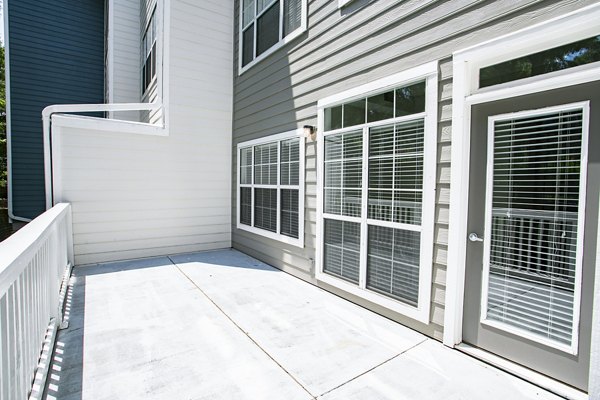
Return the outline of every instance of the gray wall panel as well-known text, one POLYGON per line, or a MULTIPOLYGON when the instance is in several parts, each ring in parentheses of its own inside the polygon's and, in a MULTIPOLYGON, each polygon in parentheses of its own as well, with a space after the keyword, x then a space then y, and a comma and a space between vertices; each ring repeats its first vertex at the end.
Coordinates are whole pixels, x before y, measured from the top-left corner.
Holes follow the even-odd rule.
MULTIPOLYGON (((233 172, 233 246, 314 283, 314 266, 310 260, 315 258, 316 176, 315 143, 307 143, 306 161, 305 238, 307 246, 303 249, 287 247, 276 241, 236 229, 236 146, 239 142, 275 134, 307 124, 317 125, 317 100, 430 61, 439 60, 437 179, 433 271, 430 325, 422 324, 343 293, 332 287, 328 289, 438 339, 442 339, 446 277, 450 180, 451 118, 452 110, 452 52, 560 15, 596 1, 559 1, 513 0, 481 1, 466 0, 436 1, 415 0, 403 1, 357 1, 346 8, 338 9, 337 0, 309 0, 308 31, 254 66, 238 77, 236 52, 234 70, 233 172)), ((237 43, 239 0, 236 0, 235 30, 237 43)))

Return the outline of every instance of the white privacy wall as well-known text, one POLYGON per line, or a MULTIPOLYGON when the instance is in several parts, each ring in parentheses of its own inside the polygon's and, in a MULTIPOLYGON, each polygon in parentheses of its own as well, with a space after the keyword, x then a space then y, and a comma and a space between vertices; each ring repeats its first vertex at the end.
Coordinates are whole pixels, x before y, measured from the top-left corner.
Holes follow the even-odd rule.
POLYGON ((53 117, 55 185, 55 202, 63 201, 72 203, 75 265, 229 247, 231 243, 231 157, 233 4, 217 0, 198 0, 193 2, 170 0, 169 20, 170 30, 168 48, 166 92, 168 108, 168 136, 156 136, 127 132, 138 125, 127 122, 111 123, 117 127, 106 130, 109 123, 103 120, 69 116, 53 117), (73 127, 82 124, 90 128, 73 127))

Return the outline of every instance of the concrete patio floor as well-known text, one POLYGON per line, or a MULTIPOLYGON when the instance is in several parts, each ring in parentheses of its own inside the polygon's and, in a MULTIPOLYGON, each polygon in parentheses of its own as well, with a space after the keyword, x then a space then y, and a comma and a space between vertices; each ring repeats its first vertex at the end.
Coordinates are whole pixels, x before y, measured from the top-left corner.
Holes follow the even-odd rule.
POLYGON ((369 400, 432 399, 557 399, 552 394, 461 353, 400 325, 233 250, 217 251, 74 268, 67 308, 70 327, 59 332, 45 399, 286 399, 365 399, 369 400))

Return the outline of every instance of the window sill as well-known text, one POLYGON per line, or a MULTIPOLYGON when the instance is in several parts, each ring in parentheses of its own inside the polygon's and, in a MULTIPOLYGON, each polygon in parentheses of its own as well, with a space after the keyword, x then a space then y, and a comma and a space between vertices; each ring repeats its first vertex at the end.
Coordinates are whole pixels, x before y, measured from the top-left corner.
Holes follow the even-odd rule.
POLYGON ((385 308, 425 324, 429 324, 429 307, 427 306, 421 309, 413 307, 391 298, 365 288, 360 287, 344 280, 317 270, 316 277, 317 281, 337 288, 347 293, 361 298, 369 302, 385 308))
POLYGON ((245 231, 268 238, 274 240, 291 245, 302 248, 304 248, 304 242, 303 237, 297 238, 290 237, 285 235, 272 232, 258 228, 249 226, 239 223, 237 225, 237 229, 245 231))

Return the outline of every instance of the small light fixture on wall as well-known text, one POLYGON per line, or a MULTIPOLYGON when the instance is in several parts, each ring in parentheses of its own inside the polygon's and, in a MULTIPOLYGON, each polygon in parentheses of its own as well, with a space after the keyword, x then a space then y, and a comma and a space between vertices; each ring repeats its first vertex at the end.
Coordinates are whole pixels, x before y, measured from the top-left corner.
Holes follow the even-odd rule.
POLYGON ((309 125, 304 125, 303 129, 304 131, 304 135, 307 139, 308 138, 313 141, 316 139, 317 128, 315 126, 309 125))

